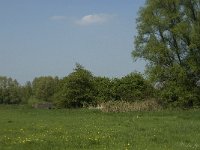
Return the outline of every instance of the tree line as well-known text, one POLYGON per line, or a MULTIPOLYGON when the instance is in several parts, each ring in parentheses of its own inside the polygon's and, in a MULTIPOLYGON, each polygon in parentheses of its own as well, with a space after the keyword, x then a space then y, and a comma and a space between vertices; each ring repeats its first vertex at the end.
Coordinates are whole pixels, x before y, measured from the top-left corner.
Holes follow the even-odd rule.
MULTIPOLYGON (((168 96, 166 99, 166 87, 166 83, 156 82, 154 85, 149 78, 145 78, 143 74, 135 72, 129 74, 123 77, 119 78, 111 78, 98 76, 94 76, 91 72, 79 64, 76 65, 72 73, 62 78, 55 77, 49 76, 43 76, 34 78, 32 82, 28 82, 24 85, 20 85, 17 81, 10 78, 1 76, 0 79, 0 104, 27 104, 31 105, 39 103, 48 102, 53 103, 55 107, 60 108, 78 108, 92 106, 97 106, 98 104, 105 103, 112 101, 135 102, 148 101, 153 99, 159 104, 164 107, 180 107, 184 108, 193 107, 200 107, 199 103, 194 103, 199 101, 199 99, 179 99, 173 102, 168 96), (191 100, 192 102, 193 105, 191 105, 191 100)), ((176 97, 181 96, 188 93, 182 93, 179 96, 177 93, 176 97)), ((198 88, 200 85, 196 85, 198 88)), ((173 88, 172 86, 167 88, 173 88)), ((191 95, 192 97, 196 95, 191 95)))
POLYGON ((17 81, 10 78, 4 77, 0 77, 0 104, 23 104, 45 102, 50 102, 54 103, 56 107, 63 108, 75 108, 91 106, 95 106, 99 103, 110 101, 126 101, 130 102, 144 100, 152 97, 152 90, 153 88, 149 82, 144 78, 142 74, 135 72, 121 78, 116 78, 112 79, 105 77, 94 76, 91 72, 79 64, 76 65, 72 73, 65 77, 60 79, 57 77, 48 76, 36 77, 32 82, 28 82, 24 85, 20 85, 17 81))

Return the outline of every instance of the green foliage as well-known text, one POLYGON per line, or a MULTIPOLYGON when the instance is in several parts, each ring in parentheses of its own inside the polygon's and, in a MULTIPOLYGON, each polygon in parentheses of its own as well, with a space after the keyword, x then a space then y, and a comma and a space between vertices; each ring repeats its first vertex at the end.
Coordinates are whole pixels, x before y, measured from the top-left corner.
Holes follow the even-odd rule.
POLYGON ((59 82, 57 77, 54 78, 50 76, 45 76, 47 77, 38 77, 34 79, 32 83, 33 95, 34 97, 41 100, 42 101, 52 101, 53 94, 54 95, 57 91, 58 82, 59 82))
POLYGON ((200 79, 200 23, 200 0, 147 0, 146 5, 140 10, 138 19, 137 20, 137 27, 138 33, 135 39, 135 49, 132 54, 135 60, 141 58, 148 62, 148 66, 146 71, 152 83, 160 82, 164 82, 165 84, 164 88, 156 92, 160 92, 159 99, 165 103, 171 105, 187 107, 199 106, 200 97, 200 93, 195 83, 200 79))
POLYGON ((31 107, 35 104, 36 104, 42 101, 38 99, 33 97, 31 97, 28 99, 28 103, 27 104, 31 107))
POLYGON ((54 78, 50 76, 36 77, 32 82, 28 82, 22 86, 19 85, 16 80, 9 79, 3 76, 1 80, 0 97, 0 102, 10 104, 16 103, 27 104, 31 106, 36 103, 43 102, 51 102, 59 108, 72 108, 87 107, 92 105, 95 106, 100 103, 109 101, 114 100, 114 101, 118 100, 129 101, 143 100, 146 99, 151 98, 150 92, 152 89, 150 85, 147 81, 141 74, 137 73, 132 73, 124 77, 112 79, 104 77, 96 77, 89 71, 79 64, 76 64, 74 71, 67 76, 61 79, 57 77, 54 78))
POLYGON ((23 86, 21 86, 21 92, 22 102, 20 103, 27 104, 29 99, 33 94, 32 91, 32 85, 30 81, 29 82, 25 82, 27 83, 23 86))
POLYGON ((61 93, 58 93, 59 96, 57 97, 61 96, 59 99, 62 101, 58 103, 65 104, 62 106, 67 107, 82 107, 86 105, 94 104, 95 103, 94 90, 94 80, 93 76, 91 72, 85 69, 81 65, 77 64, 73 72, 66 77, 61 81, 63 86, 62 89, 61 93))
POLYGON ((152 92, 153 89, 149 82, 141 75, 143 74, 138 73, 134 72, 136 73, 131 73, 126 76, 121 78, 117 78, 111 79, 103 77, 95 77, 94 83, 95 87, 95 96, 99 103, 113 100, 116 101, 116 100, 119 101, 119 100, 124 101, 135 101, 148 99, 153 97, 152 92))
POLYGON ((159 97, 157 98, 161 101, 159 102, 164 104, 164 106, 168 105, 174 107, 182 107, 187 108, 195 106, 200 106, 200 102, 199 100, 200 98, 198 92, 194 91, 190 91, 192 90, 185 87, 186 86, 181 86, 175 82, 168 82, 164 85, 166 86, 160 91, 157 91, 159 97))
POLYGON ((143 100, 151 97, 151 93, 153 89, 148 82, 144 79, 142 75, 138 73, 131 73, 126 76, 121 78, 122 79, 116 79, 112 82, 114 82, 115 93, 116 97, 115 95, 116 100, 131 101, 143 100))
POLYGON ((104 77, 95 77, 94 79, 95 95, 95 96, 98 101, 99 102, 103 102, 108 101, 113 99, 113 93, 112 89, 113 87, 112 80, 108 78, 104 77))
POLYGON ((17 81, 10 78, 4 77, 5 76, 0 76, 0 103, 3 104, 17 104, 21 102, 20 87, 17 81))

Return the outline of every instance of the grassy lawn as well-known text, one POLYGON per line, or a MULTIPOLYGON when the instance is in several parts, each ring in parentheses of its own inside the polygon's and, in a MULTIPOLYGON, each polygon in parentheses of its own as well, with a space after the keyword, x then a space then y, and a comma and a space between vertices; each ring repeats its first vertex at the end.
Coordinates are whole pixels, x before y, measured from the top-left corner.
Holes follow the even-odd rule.
POLYGON ((127 149, 136 150, 195 150, 200 150, 200 110, 180 111, 141 112, 119 113, 105 113, 95 110, 78 109, 76 110, 39 110, 16 106, 0 106, 0 150, 6 150, 10 149, 17 150, 57 150, 70 149, 74 150, 85 149, 89 149, 93 150, 97 149, 101 150, 105 149, 110 150, 123 150, 127 149))

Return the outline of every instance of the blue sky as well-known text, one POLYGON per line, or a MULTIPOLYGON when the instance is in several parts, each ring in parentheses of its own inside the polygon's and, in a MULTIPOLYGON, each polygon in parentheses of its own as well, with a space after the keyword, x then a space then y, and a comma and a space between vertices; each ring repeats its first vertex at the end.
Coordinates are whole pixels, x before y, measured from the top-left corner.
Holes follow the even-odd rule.
POLYGON ((0 0, 0 75, 8 76, 16 79, 21 83, 31 80, 35 77, 49 75, 63 77, 72 72, 75 64, 77 62, 81 64, 87 69, 91 71, 94 75, 112 77, 120 77, 136 70, 136 71, 143 72, 145 64, 141 61, 134 63, 131 57, 131 52, 134 47, 133 42, 136 32, 136 25, 135 21, 139 8, 144 5, 145 0, 0 0))

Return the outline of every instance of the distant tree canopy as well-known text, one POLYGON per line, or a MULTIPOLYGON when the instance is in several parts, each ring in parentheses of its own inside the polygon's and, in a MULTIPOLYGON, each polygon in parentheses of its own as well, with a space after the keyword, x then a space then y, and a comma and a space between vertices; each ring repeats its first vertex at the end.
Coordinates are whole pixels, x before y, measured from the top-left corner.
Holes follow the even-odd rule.
POLYGON ((132 55, 135 60, 141 58, 148 62, 146 72, 153 83, 159 82, 164 83, 164 87, 160 91, 159 99, 165 103, 170 104, 176 106, 182 106, 187 107, 200 105, 200 90, 197 84, 200 78, 200 0, 147 0, 145 6, 140 10, 138 19, 137 20, 137 30, 138 32, 135 38, 135 48, 132 55))
POLYGON ((97 77, 93 75, 90 71, 86 69, 80 64, 76 64, 76 65, 72 73, 60 79, 56 77, 47 76, 37 77, 31 82, 26 82, 24 86, 19 85, 17 81, 10 78, 4 77, 0 77, 0 104, 19 104, 19 103, 32 105, 43 102, 49 102, 54 103, 56 107, 63 108, 75 108, 91 106, 95 106, 100 103, 110 101, 128 101, 130 102, 144 100, 152 97, 152 87, 142 75, 138 73, 132 73, 124 77, 111 79, 106 77, 97 77))
POLYGON ((45 76, 47 77, 38 77, 33 80, 32 84, 32 88, 33 96, 38 99, 44 101, 52 101, 52 99, 53 95, 57 92, 57 88, 59 80, 57 77, 54 78, 50 76, 45 76))
POLYGON ((18 82, 17 81, 10 78, 8 78, 4 76, 0 76, 0 104, 17 104, 21 102, 20 87, 18 82))
POLYGON ((21 86, 21 96, 22 102, 20 102, 26 104, 27 102, 33 94, 32 89, 32 84, 29 80, 28 82, 26 82, 24 86, 21 86))

